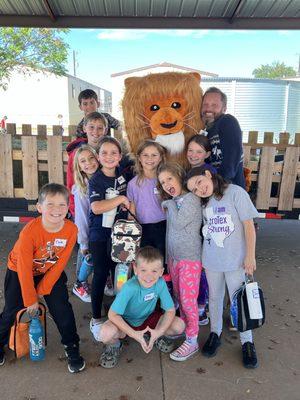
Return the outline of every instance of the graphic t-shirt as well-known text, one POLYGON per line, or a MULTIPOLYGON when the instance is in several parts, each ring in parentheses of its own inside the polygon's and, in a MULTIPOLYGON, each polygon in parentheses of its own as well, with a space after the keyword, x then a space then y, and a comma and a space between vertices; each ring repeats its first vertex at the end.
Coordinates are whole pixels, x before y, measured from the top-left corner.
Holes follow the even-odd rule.
POLYGON ((110 308, 116 313, 121 316, 131 325, 136 327, 141 325, 155 309, 158 300, 160 299, 160 305, 162 309, 166 311, 174 308, 174 304, 169 292, 166 284, 163 278, 159 278, 157 282, 150 288, 144 288, 139 282, 136 276, 134 276, 123 285, 121 290, 116 297, 110 308))
MULTIPOLYGON (((98 170, 92 177, 89 182, 89 196, 90 204, 96 201, 100 201, 105 200, 105 195, 108 189, 116 189, 119 193, 119 195, 126 195, 127 183, 130 178, 126 173, 120 173, 117 167, 115 177, 109 177, 103 174, 102 170, 98 170)), ((107 228, 102 226, 103 213, 96 215, 91 210, 89 220, 89 241, 106 241, 110 236, 111 232, 111 228, 107 228)))
POLYGON ((243 221, 258 217, 258 213, 245 190, 235 184, 230 184, 226 190, 222 198, 218 201, 215 197, 211 197, 207 205, 204 209, 203 216, 204 225, 202 231, 204 238, 202 259, 203 265, 206 269, 219 272, 233 271, 242 268, 246 252, 245 238, 243 221))
POLYGON ((66 266, 77 238, 77 227, 70 220, 65 220, 63 228, 57 232, 49 232, 45 230, 42 224, 42 218, 38 217, 27 224, 21 231, 18 239, 9 255, 8 262, 8 268, 17 272, 21 288, 24 306, 27 307, 38 301, 38 295, 45 295, 50 294, 51 290, 66 266), (33 279, 33 275, 45 274, 35 289, 33 279))

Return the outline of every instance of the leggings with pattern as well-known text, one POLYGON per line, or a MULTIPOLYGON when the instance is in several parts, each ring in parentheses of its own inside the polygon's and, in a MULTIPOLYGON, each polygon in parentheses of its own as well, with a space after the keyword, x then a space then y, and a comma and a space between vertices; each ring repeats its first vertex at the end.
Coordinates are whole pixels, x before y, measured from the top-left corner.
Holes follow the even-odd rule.
POLYGON ((180 315, 186 325, 186 337, 194 337, 198 335, 199 328, 198 321, 199 316, 198 311, 197 296, 198 298, 200 280, 202 265, 200 261, 183 260, 175 261, 169 258, 168 265, 172 280, 174 294, 179 303, 180 315))

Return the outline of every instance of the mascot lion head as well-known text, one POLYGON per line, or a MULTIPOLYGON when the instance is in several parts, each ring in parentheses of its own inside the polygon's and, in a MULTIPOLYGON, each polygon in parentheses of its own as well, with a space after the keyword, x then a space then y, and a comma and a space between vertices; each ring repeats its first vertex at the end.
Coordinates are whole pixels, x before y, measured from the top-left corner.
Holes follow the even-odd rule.
POLYGON ((200 81, 200 75, 196 73, 165 72, 167 73, 150 74, 144 77, 133 77, 125 79, 125 92, 122 103, 125 126, 126 131, 131 150, 135 153, 139 144, 144 140, 151 138, 166 147, 170 158, 179 162, 183 162, 185 155, 183 154, 186 141, 203 127, 200 117, 200 111, 202 99, 202 91, 199 85, 200 81))

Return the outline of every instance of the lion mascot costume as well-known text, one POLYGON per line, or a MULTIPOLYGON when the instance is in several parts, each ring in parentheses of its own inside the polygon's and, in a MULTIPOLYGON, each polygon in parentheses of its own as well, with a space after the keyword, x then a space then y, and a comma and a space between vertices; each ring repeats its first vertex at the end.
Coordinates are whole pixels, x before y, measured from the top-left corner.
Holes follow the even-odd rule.
POLYGON ((185 151, 185 145, 189 138, 199 132, 203 126, 200 117, 200 111, 202 99, 202 91, 200 87, 200 74, 196 73, 165 72, 165 73, 150 74, 143 77, 130 77, 125 80, 125 91, 122 103, 125 127, 129 144, 133 153, 136 153, 137 147, 143 140, 151 138, 166 147, 169 159, 184 165, 186 160, 185 151))

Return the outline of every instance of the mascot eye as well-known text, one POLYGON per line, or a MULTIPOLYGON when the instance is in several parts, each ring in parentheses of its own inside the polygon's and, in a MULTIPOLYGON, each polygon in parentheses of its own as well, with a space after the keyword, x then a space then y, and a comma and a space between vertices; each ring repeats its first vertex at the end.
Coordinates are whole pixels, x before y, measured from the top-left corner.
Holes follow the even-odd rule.
POLYGON ((171 106, 171 107, 175 109, 179 109, 181 106, 182 105, 178 102, 173 102, 171 106))
POLYGON ((160 108, 158 105, 154 104, 155 105, 151 105, 150 108, 151 111, 158 111, 160 108))

